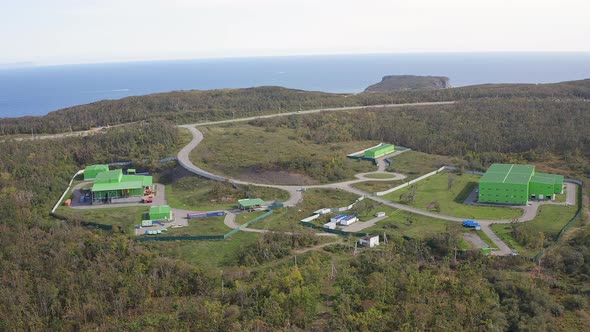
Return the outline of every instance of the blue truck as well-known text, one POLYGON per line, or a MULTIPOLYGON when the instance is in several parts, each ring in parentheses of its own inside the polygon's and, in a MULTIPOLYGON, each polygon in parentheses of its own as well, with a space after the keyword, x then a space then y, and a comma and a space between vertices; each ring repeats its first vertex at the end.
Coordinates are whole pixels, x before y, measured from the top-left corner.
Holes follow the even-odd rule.
POLYGON ((480 224, 477 222, 473 220, 464 220, 462 224, 464 226, 462 227, 473 228, 477 230, 480 230, 481 228, 480 224))

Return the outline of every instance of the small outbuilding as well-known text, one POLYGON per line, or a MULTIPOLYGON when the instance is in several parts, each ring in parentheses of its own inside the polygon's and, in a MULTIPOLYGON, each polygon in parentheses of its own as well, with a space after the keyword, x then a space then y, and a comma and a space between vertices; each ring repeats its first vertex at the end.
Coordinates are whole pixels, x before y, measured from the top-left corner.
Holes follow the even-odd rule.
POLYGON ((172 219, 172 215, 170 206, 166 205, 162 205, 160 206, 153 206, 150 208, 149 215, 149 219, 154 220, 170 220, 172 219))
POLYGON ((255 198, 251 199, 242 199, 238 200, 239 208, 242 209, 249 209, 258 208, 264 205, 265 201, 259 198, 255 198))
POLYGON ((83 174, 84 176, 84 180, 89 180, 94 179, 98 176, 97 175, 103 172, 108 172, 109 170, 109 165, 98 164, 96 165, 91 165, 86 167, 83 174))
POLYGON ((336 223, 334 222, 329 222, 325 224, 324 223, 323 228, 330 229, 336 229, 336 223))
POLYGON ((368 247, 371 248, 379 245, 379 236, 377 235, 368 235, 364 237, 360 239, 359 239, 358 243, 362 246, 368 247))

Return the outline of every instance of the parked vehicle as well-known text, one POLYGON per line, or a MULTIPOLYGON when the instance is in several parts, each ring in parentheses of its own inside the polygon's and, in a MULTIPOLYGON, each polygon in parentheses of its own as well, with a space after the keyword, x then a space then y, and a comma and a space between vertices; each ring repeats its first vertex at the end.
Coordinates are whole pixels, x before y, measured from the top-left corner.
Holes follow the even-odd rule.
POLYGON ((477 230, 480 230, 481 228, 480 224, 477 222, 473 220, 464 220, 462 224, 464 226, 462 227, 473 228, 477 230))

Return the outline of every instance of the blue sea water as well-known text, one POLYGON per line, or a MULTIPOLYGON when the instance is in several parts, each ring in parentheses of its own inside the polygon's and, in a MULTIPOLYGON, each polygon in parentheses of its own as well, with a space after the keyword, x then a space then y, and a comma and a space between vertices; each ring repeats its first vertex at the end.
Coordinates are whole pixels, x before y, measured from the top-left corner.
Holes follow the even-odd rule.
POLYGON ((15 117, 29 115, 43 115, 54 110, 101 100, 177 90, 231 88, 275 85, 298 89, 331 92, 360 92, 369 85, 380 81, 382 76, 394 74, 435 75, 449 76, 454 87, 486 83, 547 83, 590 78, 590 53, 430 53, 423 54, 338 55, 334 56, 255 57, 249 58, 211 59, 52 66, 0 69, 0 117, 15 117))

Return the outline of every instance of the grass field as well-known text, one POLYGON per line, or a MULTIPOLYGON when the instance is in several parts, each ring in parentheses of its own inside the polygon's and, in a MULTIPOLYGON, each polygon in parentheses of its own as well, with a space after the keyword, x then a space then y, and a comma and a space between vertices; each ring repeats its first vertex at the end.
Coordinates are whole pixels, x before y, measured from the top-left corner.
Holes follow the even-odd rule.
POLYGON ((393 178, 397 175, 389 173, 388 173, 375 173, 371 174, 368 174, 364 176, 368 178, 379 179, 386 179, 393 178))
MULTIPOLYGON (((577 207, 573 206, 544 205, 539 208, 537 216, 533 220, 519 225, 523 231, 532 234, 533 237, 538 237, 539 232, 544 233, 545 242, 545 246, 554 241, 561 230, 571 219, 575 214, 577 207)), ((511 247, 516 249, 522 254, 535 255, 540 248, 531 248, 531 246, 524 246, 516 241, 512 235, 511 230, 511 225, 507 224, 494 224, 491 227, 494 232, 511 247)))
MULTIPOLYGON (((456 175, 454 182, 450 190, 448 190, 448 178, 450 173, 443 172, 425 179, 417 183, 417 189, 414 202, 410 205, 420 209, 428 210, 445 215, 469 219, 512 219, 517 218, 522 215, 522 210, 514 208, 473 206, 464 205, 463 201, 473 189, 479 179, 480 176, 469 174, 456 175), (436 201, 440 207, 440 211, 434 211, 432 208, 436 201)), ((401 202, 400 195, 406 193, 410 189, 405 188, 384 196, 386 198, 396 202, 401 202)))
POLYGON ((130 235, 134 234, 134 225, 141 224, 142 216, 149 211, 149 207, 140 206, 134 207, 101 208, 97 209, 74 209, 62 206, 57 209, 56 214, 63 215, 74 220, 92 222, 120 227, 125 233, 130 235))
POLYGON ((280 128, 270 131, 246 124, 239 124, 228 126, 219 126, 202 128, 205 139, 191 154, 191 160, 200 167, 212 172, 251 181, 270 183, 301 184, 317 183, 323 178, 325 169, 320 169, 318 165, 310 165, 306 163, 318 161, 327 164, 334 163, 333 167, 338 167, 338 173, 346 178, 353 178, 353 174, 375 170, 375 166, 369 162, 353 160, 345 157, 348 153, 375 145, 375 141, 360 141, 324 144, 319 144, 303 139, 304 135, 294 129, 280 128), (290 164, 294 169, 283 169, 275 171, 267 171, 277 164, 290 164), (258 173, 257 169, 265 169, 264 173, 258 173), (303 168, 308 173, 304 175, 303 168))
POLYGON ((368 181, 356 183, 351 186, 353 187, 362 190, 366 192, 373 193, 388 190, 405 182, 402 180, 397 180, 395 181, 368 181))
POLYGON ((168 232, 164 236, 187 236, 210 235, 222 235, 232 230, 223 223, 224 216, 219 216, 217 217, 209 217, 205 218, 193 219, 188 220, 188 226, 179 228, 168 228, 168 232))
MULTIPOLYGON (((237 215, 236 216, 234 222, 240 225, 252 220, 268 212, 263 210, 264 211, 260 211, 244 212, 237 215)), ((262 221, 259 221, 251 225, 255 225, 255 224, 260 222, 262 221)), ((274 210, 273 213, 274 215, 274 210)))
POLYGON ((362 233, 379 234, 386 232, 390 234, 405 235, 414 238, 426 238, 440 233, 445 231, 447 227, 454 225, 456 223, 428 217, 396 209, 386 205, 376 203, 375 208, 367 211, 366 213, 359 215, 360 222, 365 222, 362 220, 371 220, 376 212, 385 212, 388 217, 380 221, 375 225, 362 231, 362 233))
POLYGON ((428 154, 412 150, 405 152, 391 158, 393 164, 387 168, 388 171, 401 173, 406 175, 409 177, 404 181, 408 181, 435 170, 443 166, 457 165, 458 161, 454 158, 444 156, 428 154))
POLYGON ((266 229, 276 231, 295 231, 305 229, 300 224, 300 220, 309 216, 315 211, 322 208, 334 208, 346 206, 352 203, 359 197, 355 194, 333 189, 308 189, 304 194, 304 199, 296 208, 283 208, 274 211, 273 215, 259 221, 249 228, 266 229))
POLYGON ((532 257, 537 253, 534 249, 526 248, 519 243, 515 241, 511 234, 511 225, 507 224, 492 224, 491 228, 497 236, 505 242, 511 249, 515 249, 521 255, 532 257))
POLYGON ((143 243, 152 250, 161 252, 165 256, 180 259, 188 263, 200 266, 204 268, 212 268, 216 269, 225 266, 232 266, 237 264, 236 254, 247 245, 256 242, 261 235, 256 233, 239 232, 227 239, 223 240, 191 241, 149 242, 143 243))
MULTIPOLYGON (((185 175, 166 184, 166 199, 171 207, 188 210, 204 210, 231 209, 237 205, 237 200, 243 198, 247 198, 246 193, 238 191, 230 187, 220 186, 219 182, 192 175, 185 175), (211 193, 218 189, 222 198, 214 199, 211 193)), ((267 200, 274 200, 283 201, 288 198, 288 193, 282 190, 272 188, 249 186, 240 186, 254 197, 258 197, 267 200)))
POLYGON ((495 248, 497 247, 493 241, 489 237, 486 233, 480 230, 478 231, 476 231, 478 235, 481 239, 482 240, 487 243, 489 248, 495 248))

